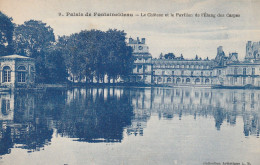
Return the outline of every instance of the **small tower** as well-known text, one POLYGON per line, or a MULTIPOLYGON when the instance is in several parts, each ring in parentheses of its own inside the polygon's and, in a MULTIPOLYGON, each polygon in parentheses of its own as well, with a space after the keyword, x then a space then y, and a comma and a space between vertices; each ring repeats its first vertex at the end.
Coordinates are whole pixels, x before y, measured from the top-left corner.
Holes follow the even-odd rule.
POLYGON ((252 44, 252 41, 248 41, 246 45, 246 53, 245 60, 248 61, 254 62, 255 61, 259 61, 260 59, 260 42, 253 42, 252 44))
POLYGON ((129 41, 128 46, 131 46, 133 50, 133 54, 134 62, 132 74, 130 78, 130 81, 133 82, 140 82, 144 83, 149 84, 152 82, 152 65, 151 61, 152 57, 150 53, 149 52, 149 48, 145 43, 145 38, 143 38, 142 37, 141 42, 138 36, 136 40, 129 38, 129 41))

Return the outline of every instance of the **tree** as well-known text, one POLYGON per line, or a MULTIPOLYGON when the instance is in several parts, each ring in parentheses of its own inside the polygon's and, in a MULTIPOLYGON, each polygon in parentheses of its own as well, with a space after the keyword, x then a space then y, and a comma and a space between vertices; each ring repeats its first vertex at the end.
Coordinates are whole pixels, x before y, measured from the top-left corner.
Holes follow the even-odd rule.
POLYGON ((163 59, 164 55, 163 57, 163 53, 161 53, 159 57, 159 59, 163 59))
POLYGON ((91 82, 94 77, 100 82, 104 82, 105 75, 107 75, 110 82, 111 77, 114 80, 120 76, 124 77, 128 75, 131 71, 132 61, 132 52, 131 48, 126 45, 125 38, 126 35, 124 31, 112 30, 111 29, 105 32, 98 30, 91 30, 89 31, 85 30, 78 33, 67 36, 60 37, 58 45, 63 49, 63 55, 66 60, 65 63, 68 70, 73 77, 81 80, 84 78, 91 82))
POLYGON ((50 26, 46 26, 46 23, 44 23, 40 21, 31 20, 29 21, 24 22, 24 24, 17 26, 14 31, 14 44, 15 52, 18 54, 25 55, 31 57, 36 58, 43 53, 45 49, 52 45, 55 41, 55 37, 53 31, 53 30, 50 26))
POLYGON ((125 77, 131 73, 132 69, 132 61, 133 63, 132 56, 132 51, 131 47, 128 47, 125 42, 126 38, 126 33, 123 31, 109 29, 106 33, 105 32, 106 37, 104 41, 105 45, 104 46, 106 53, 104 54, 108 55, 108 57, 106 61, 106 66, 107 70, 106 73, 108 76, 110 81, 111 76, 113 80, 113 82, 120 76, 125 77))
MULTIPOLYGON (((53 30, 50 26, 46 26, 46 23, 44 23, 40 21, 31 20, 25 22, 21 25, 15 27, 14 34, 14 45, 15 53, 31 57, 35 59, 36 67, 36 81, 38 82, 45 83, 50 81, 50 79, 56 79, 56 77, 50 77, 50 68, 48 68, 48 58, 47 53, 48 55, 52 51, 52 47, 55 47, 54 43, 55 41, 55 37, 53 31, 53 30)), ((59 60, 63 60, 61 59, 56 59, 59 60)), ((58 56, 55 58, 59 58, 58 56)))
POLYGON ((0 48, 1 56, 11 54, 13 53, 13 44, 12 46, 13 36, 14 26, 12 22, 12 18, 7 17, 6 15, 1 12, 0 13, 0 48))
POLYGON ((68 72, 72 77, 74 82, 76 80, 81 80, 81 78, 85 76, 86 68, 87 64, 91 61, 87 61, 87 53, 85 50, 84 41, 81 41, 79 37, 79 34, 73 34, 69 36, 67 36, 59 37, 57 45, 57 47, 61 50, 63 59, 65 59, 67 60, 64 60, 64 64, 68 72))
POLYGON ((44 80, 43 81, 47 83, 63 83, 67 81, 68 74, 66 68, 63 56, 62 55, 62 51, 58 48, 56 46, 48 49, 45 53, 45 57, 46 59, 44 68, 46 69, 45 73, 48 73, 43 76, 44 80))
POLYGON ((167 59, 174 59, 175 57, 176 56, 172 53, 168 53, 164 55, 164 58, 167 59))

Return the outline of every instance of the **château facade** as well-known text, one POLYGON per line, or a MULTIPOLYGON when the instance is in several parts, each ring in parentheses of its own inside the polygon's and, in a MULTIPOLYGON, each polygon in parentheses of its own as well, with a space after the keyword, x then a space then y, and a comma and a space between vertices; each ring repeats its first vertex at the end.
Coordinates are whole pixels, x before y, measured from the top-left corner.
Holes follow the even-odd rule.
POLYGON ((202 60, 197 58, 195 59, 189 59, 179 58, 167 59, 161 58, 159 59, 153 58, 149 52, 149 48, 146 44, 144 38, 135 40, 129 37, 129 43, 127 44, 133 48, 134 65, 132 74, 130 78, 130 82, 138 82, 148 84, 158 84, 170 86, 183 86, 212 87, 216 86, 235 87, 243 87, 247 86, 260 87, 260 42, 254 42, 248 41, 246 48, 246 55, 244 61, 238 61, 238 53, 230 53, 226 56, 221 45, 217 49, 217 54, 215 59, 208 59, 202 60))

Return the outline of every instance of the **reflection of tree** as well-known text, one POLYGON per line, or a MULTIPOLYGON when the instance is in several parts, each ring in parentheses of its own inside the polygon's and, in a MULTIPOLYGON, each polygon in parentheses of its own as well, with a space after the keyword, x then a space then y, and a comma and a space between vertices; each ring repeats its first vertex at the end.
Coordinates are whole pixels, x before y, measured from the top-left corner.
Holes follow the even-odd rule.
POLYGON ((218 131, 219 129, 220 131, 220 128, 224 120, 225 116, 224 111, 223 113, 223 109, 219 108, 217 108, 214 112, 213 114, 215 119, 215 125, 218 131))
POLYGON ((131 124, 131 118, 133 111, 131 105, 130 105, 128 96, 124 93, 119 97, 113 94, 109 94, 105 100, 104 97, 104 92, 95 94, 90 93, 86 96, 79 97, 74 100, 67 106, 65 108, 61 117, 60 121, 57 126, 58 132, 64 136, 67 136, 73 138, 79 138, 80 141, 96 142, 103 141, 109 142, 116 141, 121 141, 123 137, 123 130, 126 126, 131 124), (85 104, 81 104, 82 100, 85 104))
MULTIPOLYGON (((235 125, 237 116, 242 116, 244 123, 244 132, 245 136, 253 135, 259 137, 259 106, 258 102, 252 102, 252 94, 245 93, 244 91, 239 94, 230 91, 227 93, 218 93, 207 90, 174 89, 165 89, 161 88, 149 89, 129 89, 107 88, 92 88, 88 89, 75 89, 67 91, 51 91, 36 93, 20 93, 0 95, 0 109, 0 155, 9 153, 11 148, 16 144, 20 144, 21 148, 36 151, 42 148, 50 143, 53 133, 53 129, 57 127, 57 133, 66 137, 75 138, 79 141, 92 142, 118 142, 122 141, 124 128, 127 134, 143 135, 147 123, 153 113, 164 119, 171 120, 176 116, 180 119, 188 115, 193 115, 195 120, 197 116, 207 117, 212 115, 215 120, 215 126, 217 130, 221 130, 221 125, 226 122, 231 125, 235 125)), ((254 97, 258 96, 256 91, 254 97)))

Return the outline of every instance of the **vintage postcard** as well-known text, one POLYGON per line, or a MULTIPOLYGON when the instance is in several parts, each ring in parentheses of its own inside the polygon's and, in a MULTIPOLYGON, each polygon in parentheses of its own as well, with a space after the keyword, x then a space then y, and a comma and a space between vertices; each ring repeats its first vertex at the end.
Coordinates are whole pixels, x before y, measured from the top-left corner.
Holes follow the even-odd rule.
POLYGON ((260 165, 260 141, 259 137, 260 119, 260 0, 134 0, 130 1, 110 0, 0 0, 0 165, 180 165, 260 165))

